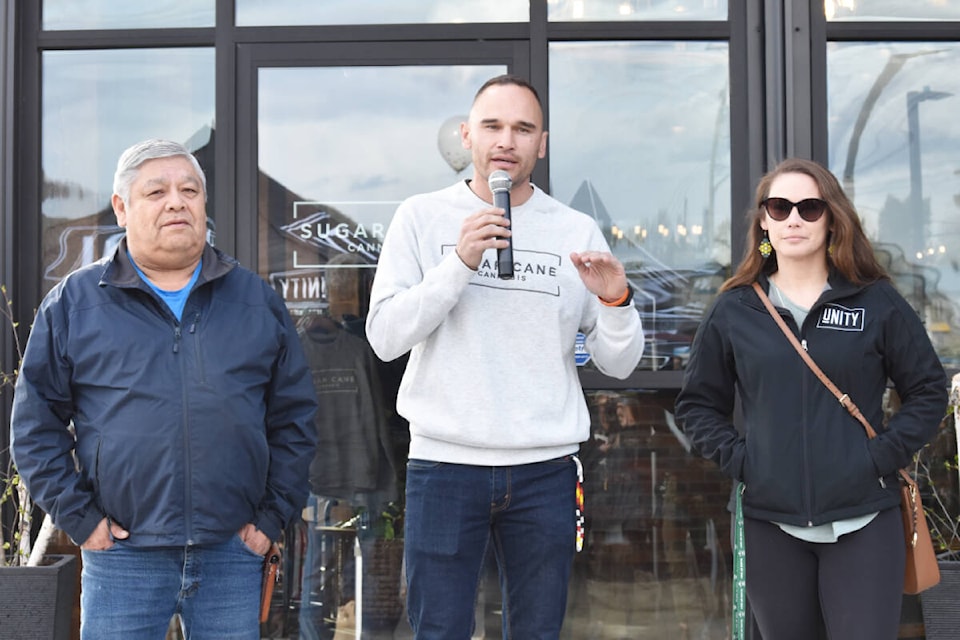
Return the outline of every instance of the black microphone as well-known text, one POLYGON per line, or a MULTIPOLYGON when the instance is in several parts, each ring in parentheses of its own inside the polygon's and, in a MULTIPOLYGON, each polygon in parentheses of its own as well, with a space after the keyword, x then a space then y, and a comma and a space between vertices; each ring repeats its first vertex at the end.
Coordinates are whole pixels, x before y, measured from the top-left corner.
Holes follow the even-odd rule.
MULTIPOLYGON (((512 184, 512 180, 508 172, 500 169, 490 174, 488 181, 489 188, 492 193, 494 206, 504 210, 506 220, 511 221, 510 191, 512 184)), ((511 237, 506 239, 509 246, 497 250, 498 274, 500 279, 510 279, 514 278, 512 243, 511 237)))

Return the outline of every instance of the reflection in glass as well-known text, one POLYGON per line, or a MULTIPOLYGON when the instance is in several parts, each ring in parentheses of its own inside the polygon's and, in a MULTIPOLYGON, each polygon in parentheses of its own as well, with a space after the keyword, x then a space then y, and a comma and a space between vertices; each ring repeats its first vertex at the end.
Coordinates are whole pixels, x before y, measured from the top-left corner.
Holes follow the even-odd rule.
POLYGON ((291 309, 310 308, 322 302, 315 289, 289 282, 284 290, 281 282, 319 274, 336 255, 351 254, 369 269, 376 265, 380 242, 399 201, 416 193, 437 189, 470 175, 470 169, 443 150, 450 146, 450 135, 465 118, 476 89, 488 78, 504 71, 502 66, 415 66, 407 67, 349 67, 263 68, 258 75, 258 144, 260 176, 260 275, 279 284, 291 309))
POLYGON ((548 20, 553 21, 615 21, 668 20, 672 21, 701 20, 727 20, 727 0, 547 0, 548 20))
POLYGON ((290 595, 300 601, 300 638, 326 638, 358 628, 358 613, 365 631, 393 629, 401 620, 402 606, 400 568, 403 550, 402 521, 402 476, 409 439, 407 424, 392 411, 404 361, 384 363, 377 359, 366 340, 363 328, 373 270, 359 267, 360 260, 345 252, 332 259, 323 282, 327 306, 304 310, 297 315, 298 332, 309 362, 320 405, 315 420, 319 444, 309 470, 310 500, 303 514, 302 535, 290 536, 286 553, 297 562, 300 585, 289 585, 290 595), (357 584, 356 545, 361 546, 362 572, 357 584), (364 603, 358 612, 356 602, 364 603))
POLYGON ((486 0, 432 0, 413 2, 399 2, 394 0, 274 0, 267 2, 261 0, 236 0, 236 25, 241 26, 374 24, 447 23, 510 22, 525 22, 529 20, 529 0, 500 0, 493 2, 486 0))
MULTIPOLYGON (((47 51, 42 54, 42 100, 41 183, 43 293, 71 271, 100 258, 114 246, 122 232, 116 223, 110 202, 115 166, 122 151, 139 140, 158 136, 181 142, 196 153, 209 181, 213 179, 214 57, 213 48, 180 48, 71 51, 47 51)), ((208 199, 207 214, 213 216, 213 201, 208 199)))
POLYGON ((824 12, 828 21, 890 21, 913 20, 960 20, 960 3, 955 0, 914 0, 908 3, 901 0, 824 0, 824 12))
POLYGON ((582 444, 580 455, 584 468, 586 531, 584 551, 576 556, 563 637, 576 638, 700 638, 706 640, 727 638, 731 557, 729 543, 729 514, 726 509, 731 484, 711 464, 690 452, 690 445, 673 421, 673 392, 599 391, 586 393, 593 427, 590 440, 582 444))
POLYGON ((211 27, 215 25, 215 0, 152 0, 148 1, 114 0, 42 0, 42 29, 49 30, 124 29, 133 28, 180 28, 211 27))
POLYGON ((934 344, 946 366, 960 367, 960 216, 960 160, 956 154, 960 144, 960 128, 956 115, 960 106, 960 78, 955 71, 960 63, 960 46, 948 43, 850 43, 830 43, 828 50, 828 92, 830 165, 855 203, 866 230, 900 290, 923 317, 934 344))
POLYGON ((550 45, 550 130, 549 145, 552 194, 564 203, 596 217, 615 254, 622 260, 637 290, 634 302, 641 313, 648 341, 641 369, 684 368, 692 339, 704 311, 730 267, 730 169, 728 51, 726 43, 677 42, 607 43, 555 43, 550 45))
POLYGON ((287 557, 295 568, 287 574, 298 576, 286 594, 296 608, 301 638, 359 637, 387 638, 411 636, 402 608, 400 567, 403 547, 403 486, 409 436, 406 422, 395 411, 396 396, 406 359, 385 363, 375 357, 363 334, 370 288, 383 237, 399 201, 416 193, 435 190, 472 175, 456 134, 480 85, 506 68, 491 66, 333 67, 261 68, 258 74, 258 266, 260 274, 278 289, 295 319, 309 360, 321 407, 315 419, 320 443, 310 473, 311 497, 301 525, 287 541, 287 557))

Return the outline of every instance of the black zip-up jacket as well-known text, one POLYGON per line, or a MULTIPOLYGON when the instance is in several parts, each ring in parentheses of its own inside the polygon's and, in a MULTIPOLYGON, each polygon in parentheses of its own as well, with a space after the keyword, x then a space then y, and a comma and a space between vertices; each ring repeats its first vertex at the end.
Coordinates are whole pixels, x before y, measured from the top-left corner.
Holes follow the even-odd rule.
POLYGON ((128 257, 125 239, 114 255, 70 274, 46 296, 35 318, 15 390, 12 420, 12 454, 33 498, 76 543, 83 543, 105 515, 131 532, 127 544, 139 547, 178 546, 223 542, 250 522, 273 540, 301 510, 308 494, 308 466, 315 452, 315 396, 311 376, 295 328, 279 295, 261 278, 207 244, 200 273, 183 310, 181 323, 136 272, 128 257), (76 440, 67 429, 72 421, 76 440))
MULTIPOLYGON (((747 517, 801 526, 812 526, 872 513, 899 504, 897 471, 910 463, 914 454, 934 436, 947 405, 947 377, 917 313, 886 280, 857 287, 834 272, 829 277, 831 288, 822 294, 799 329, 787 309, 777 309, 826 375, 856 403, 879 436, 869 441, 862 425, 852 417, 800 358, 751 287, 739 287, 719 295, 705 317, 694 340, 682 389, 676 401, 676 416, 696 452, 716 462, 724 474, 745 484, 742 509, 747 517), (884 427, 882 398, 890 380, 903 405, 884 427), (744 431, 739 433, 732 420, 736 394, 740 399, 744 431)), ((769 282, 761 276, 761 285, 768 291, 769 282)))

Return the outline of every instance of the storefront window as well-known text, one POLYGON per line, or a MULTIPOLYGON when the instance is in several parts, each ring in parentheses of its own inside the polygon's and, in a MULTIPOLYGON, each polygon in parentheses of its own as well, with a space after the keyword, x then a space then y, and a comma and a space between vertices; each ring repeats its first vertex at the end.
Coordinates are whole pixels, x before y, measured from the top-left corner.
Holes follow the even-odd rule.
POLYGON ((529 20, 529 0, 499 0, 495 3, 484 0, 460 0, 454 3, 447 0, 433 0, 414 2, 398 2, 394 0, 339 0, 335 1, 299 0, 273 0, 267 3, 261 0, 236 0, 236 22, 238 26, 374 24, 509 22, 525 22, 529 20))
POLYGON ((853 199, 868 234, 897 286, 921 315, 945 366, 960 368, 960 269, 957 258, 960 251, 960 164, 956 151, 960 146, 960 128, 956 115, 960 106, 960 46, 954 43, 832 43, 828 47, 828 73, 830 166, 853 199))
POLYGON ((727 0, 548 0, 548 20, 553 21, 621 21, 659 20, 679 21, 692 20, 727 20, 727 0))
POLYGON ((640 367, 649 370, 684 368, 692 339, 703 313, 731 265, 730 226, 730 168, 728 50, 726 43, 684 42, 602 43, 555 43, 550 45, 550 181, 554 197, 595 217, 615 253, 624 264, 637 291, 634 302, 641 313, 648 344, 640 367))
MULTIPOLYGON (((164 137, 185 144, 195 152, 211 181, 214 108, 214 49, 179 48, 97 51, 48 51, 43 54, 41 167, 42 259, 44 293, 72 270, 99 259, 113 247, 121 234, 111 207, 112 183, 117 160, 124 149, 145 138, 164 137)), ((208 200, 207 213, 213 216, 213 200, 208 200)))
POLYGON ((690 444, 673 421, 673 392, 624 392, 599 391, 586 393, 592 420, 591 438, 582 445, 580 455, 584 468, 586 532, 584 549, 575 559, 564 638, 697 638, 713 640, 728 639, 731 559, 729 543, 730 516, 726 509, 730 494, 730 481, 722 477, 714 464, 690 452, 690 444))
POLYGON ((956 0, 915 0, 907 3, 902 0, 824 0, 824 10, 827 20, 834 21, 892 21, 915 20, 960 20, 960 3, 956 0))
POLYGON ((76 30, 99 29, 210 27, 215 25, 215 0, 42 0, 42 24, 44 30, 76 30))

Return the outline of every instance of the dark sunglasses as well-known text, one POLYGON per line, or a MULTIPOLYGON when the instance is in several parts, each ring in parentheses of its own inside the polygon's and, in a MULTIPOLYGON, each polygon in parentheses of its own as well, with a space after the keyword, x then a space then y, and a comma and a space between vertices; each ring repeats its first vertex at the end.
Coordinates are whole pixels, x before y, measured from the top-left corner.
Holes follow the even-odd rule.
POLYGON ((808 198, 795 203, 787 199, 778 197, 771 197, 761 201, 761 206, 764 207, 769 216, 777 221, 783 221, 788 218, 794 207, 796 207, 801 218, 808 222, 815 222, 820 218, 826 209, 827 203, 821 199, 815 198, 808 198))

